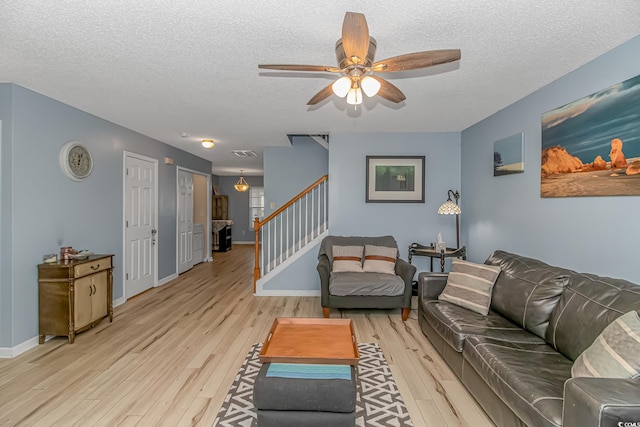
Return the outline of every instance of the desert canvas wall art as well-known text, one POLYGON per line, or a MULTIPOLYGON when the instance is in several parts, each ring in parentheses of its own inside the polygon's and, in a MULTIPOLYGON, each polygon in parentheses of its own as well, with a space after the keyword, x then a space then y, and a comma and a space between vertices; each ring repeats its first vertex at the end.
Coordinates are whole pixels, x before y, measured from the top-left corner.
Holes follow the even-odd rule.
POLYGON ((541 197, 616 196, 640 195, 640 75, 639 75, 543 114, 542 120, 541 197))

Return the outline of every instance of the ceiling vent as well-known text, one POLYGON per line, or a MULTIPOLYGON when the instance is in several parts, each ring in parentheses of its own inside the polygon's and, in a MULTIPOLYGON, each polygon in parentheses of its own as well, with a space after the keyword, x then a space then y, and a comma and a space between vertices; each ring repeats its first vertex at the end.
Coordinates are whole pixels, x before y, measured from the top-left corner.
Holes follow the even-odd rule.
POLYGON ((258 155, 252 150, 232 150, 232 153, 237 156, 242 158, 253 157, 257 157, 258 155))

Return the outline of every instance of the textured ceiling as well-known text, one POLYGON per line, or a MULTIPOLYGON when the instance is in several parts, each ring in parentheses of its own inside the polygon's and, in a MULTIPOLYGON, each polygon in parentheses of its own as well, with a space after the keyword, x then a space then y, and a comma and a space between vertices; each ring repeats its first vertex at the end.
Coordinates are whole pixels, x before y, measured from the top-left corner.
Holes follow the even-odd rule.
POLYGON ((546 0, 524 1, 491 0, 355 1, 331 0, 313 1, 125 0, 7 1, 0 3, 0 81, 15 83, 212 161, 214 174, 237 174, 242 167, 248 175, 262 173, 262 146, 289 144, 286 134, 320 134, 332 132, 461 131, 640 33, 640 0, 546 0), (371 34, 378 41, 377 59, 423 50, 461 48, 461 61, 424 70, 383 75, 406 94, 408 100, 397 105, 378 98, 368 99, 356 111, 334 95, 311 109, 305 103, 336 76, 330 74, 273 72, 256 68, 259 63, 335 65, 334 45, 340 34, 345 11, 365 13, 371 34), (234 149, 252 149, 261 155, 257 158, 240 159, 230 152, 234 149), (199 140, 212 137, 217 143, 213 150, 201 149, 199 140), (182 139, 182 130, 191 134, 182 139))

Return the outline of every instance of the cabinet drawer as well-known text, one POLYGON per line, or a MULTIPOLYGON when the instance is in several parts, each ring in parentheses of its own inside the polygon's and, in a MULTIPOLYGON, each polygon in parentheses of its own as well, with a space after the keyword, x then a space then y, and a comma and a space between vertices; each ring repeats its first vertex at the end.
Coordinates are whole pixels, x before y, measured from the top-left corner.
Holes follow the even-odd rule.
POLYGON ((89 262, 78 265, 75 268, 75 277, 79 277, 83 276, 107 269, 111 268, 111 258, 107 257, 108 258, 103 258, 89 262))

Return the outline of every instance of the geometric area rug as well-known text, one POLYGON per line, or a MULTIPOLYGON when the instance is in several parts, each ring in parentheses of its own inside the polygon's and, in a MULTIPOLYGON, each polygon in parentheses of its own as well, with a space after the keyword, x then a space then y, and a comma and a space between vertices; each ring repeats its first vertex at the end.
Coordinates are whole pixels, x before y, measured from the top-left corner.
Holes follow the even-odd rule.
MULTIPOLYGON (((413 425, 408 412, 382 352, 377 343, 358 343, 360 358, 357 368, 356 427, 408 427, 413 425)), ((262 343, 253 344, 235 378, 213 424, 214 427, 249 427, 257 425, 257 415, 253 403, 253 384, 262 364, 259 359, 259 353, 262 347, 262 343)))

